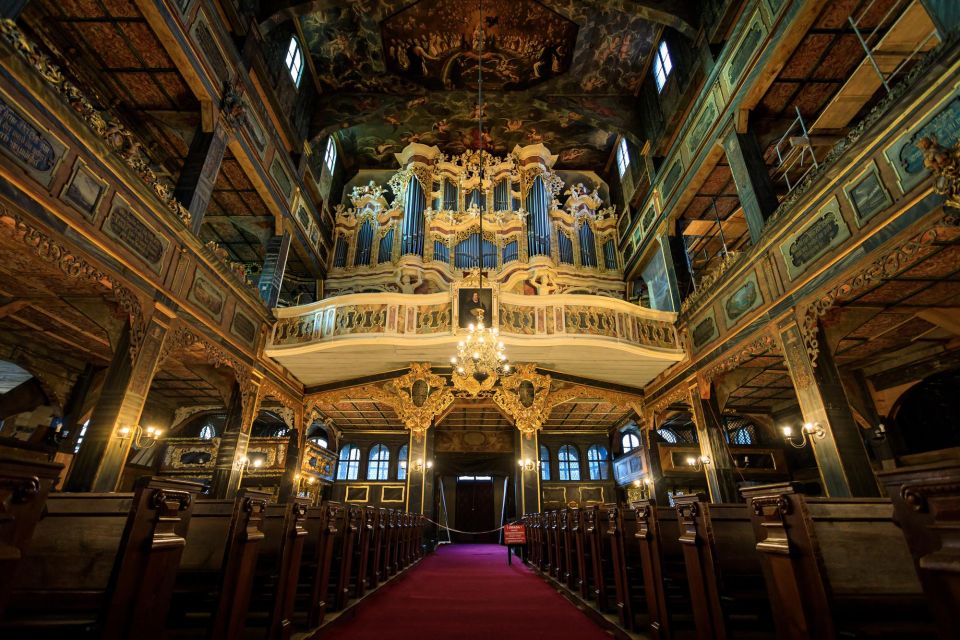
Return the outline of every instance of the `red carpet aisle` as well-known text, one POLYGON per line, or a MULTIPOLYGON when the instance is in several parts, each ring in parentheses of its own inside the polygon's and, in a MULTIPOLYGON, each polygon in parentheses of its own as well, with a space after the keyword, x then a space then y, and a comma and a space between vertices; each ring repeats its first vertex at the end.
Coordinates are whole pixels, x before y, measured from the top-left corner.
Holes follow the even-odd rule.
POLYGON ((336 624, 322 637, 340 640, 413 640, 436 639, 480 640, 545 639, 609 640, 609 635, 515 558, 512 566, 507 565, 505 548, 494 545, 453 545, 443 547, 426 558, 405 577, 374 594, 353 619, 336 624))

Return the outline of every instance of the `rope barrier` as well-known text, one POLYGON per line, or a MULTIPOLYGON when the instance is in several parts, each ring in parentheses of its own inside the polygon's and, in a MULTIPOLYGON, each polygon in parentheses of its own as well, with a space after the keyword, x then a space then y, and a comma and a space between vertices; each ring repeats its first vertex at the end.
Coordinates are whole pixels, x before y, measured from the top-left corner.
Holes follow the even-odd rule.
POLYGON ((455 529, 432 520, 424 516, 425 520, 437 526, 445 529, 451 532, 468 535, 480 535, 494 533, 498 532, 505 528, 505 526, 511 525, 520 522, 519 519, 494 529, 485 531, 466 531, 455 529))

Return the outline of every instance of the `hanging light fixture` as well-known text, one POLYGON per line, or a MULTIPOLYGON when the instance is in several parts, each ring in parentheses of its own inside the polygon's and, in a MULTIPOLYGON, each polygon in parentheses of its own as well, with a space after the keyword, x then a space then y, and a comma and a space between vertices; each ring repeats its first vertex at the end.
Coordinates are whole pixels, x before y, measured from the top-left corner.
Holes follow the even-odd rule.
MULTIPOLYGON (((483 308, 476 309, 476 322, 469 325, 467 335, 457 344, 457 353, 451 360, 455 382, 476 381, 472 383, 458 385, 473 391, 474 395, 481 390, 490 389, 499 377, 510 372, 510 366, 504 351, 504 343, 500 340, 498 328, 485 326, 483 308)), ((486 40, 484 25, 483 0, 479 1, 479 21, 478 25, 479 37, 475 39, 478 62, 478 100, 479 188, 482 196, 484 192, 483 82, 483 52, 486 40)), ((480 197, 479 202, 479 278, 478 288, 482 293, 484 261, 483 220, 487 197, 480 197)))

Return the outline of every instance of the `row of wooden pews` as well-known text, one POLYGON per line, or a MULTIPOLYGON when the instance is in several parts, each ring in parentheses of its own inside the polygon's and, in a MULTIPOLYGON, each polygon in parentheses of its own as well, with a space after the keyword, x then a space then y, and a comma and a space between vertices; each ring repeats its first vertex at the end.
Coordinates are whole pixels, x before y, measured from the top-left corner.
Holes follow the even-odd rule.
POLYGON ((676 497, 674 507, 663 507, 645 499, 626 507, 610 504, 527 514, 528 558, 534 568, 592 608, 616 618, 621 628, 664 640, 676 638, 720 639, 735 638, 825 639, 832 638, 960 638, 960 464, 954 463, 906 468, 879 474, 892 499, 829 499, 804 495, 802 485, 790 483, 744 488, 745 504, 711 504, 703 494, 676 497))
POLYGON ((235 500, 198 499, 199 484, 163 478, 141 478, 133 493, 49 493, 61 468, 47 463, 0 459, 0 636, 8 638, 206 638, 229 639, 243 637, 286 639, 295 631, 314 631, 330 612, 339 611, 423 557, 423 517, 376 507, 333 503, 311 506, 299 498, 285 504, 273 504, 268 494, 245 489, 235 500))

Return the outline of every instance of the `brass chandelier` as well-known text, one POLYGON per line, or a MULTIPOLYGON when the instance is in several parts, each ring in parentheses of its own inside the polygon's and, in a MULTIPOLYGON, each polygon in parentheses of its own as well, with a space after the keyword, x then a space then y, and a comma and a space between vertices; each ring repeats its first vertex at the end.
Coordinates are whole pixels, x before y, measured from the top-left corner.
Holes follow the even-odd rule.
MULTIPOLYGON (((454 381, 457 386, 465 389, 475 395, 480 392, 491 389, 499 377, 510 372, 510 366, 504 351, 504 344, 499 338, 499 330, 495 327, 487 327, 484 321, 483 308, 477 309, 476 322, 469 324, 467 336, 457 344, 457 354, 451 358, 454 381)), ((479 36, 475 41, 478 48, 478 98, 479 184, 482 193, 484 187, 483 120, 483 51, 486 39, 484 27, 483 2, 479 1, 479 36)), ((483 218, 487 200, 484 196, 479 203, 479 235, 480 239, 479 262, 479 281, 478 288, 482 293, 484 260, 483 249, 483 218)))

